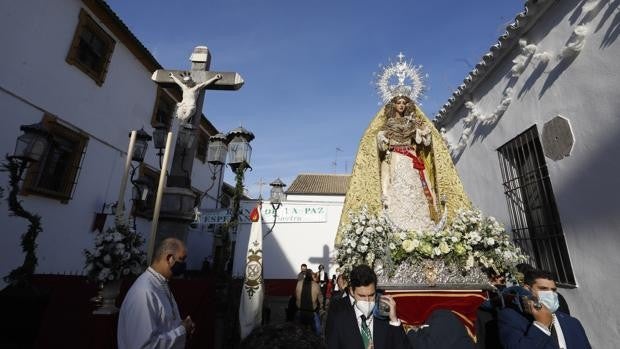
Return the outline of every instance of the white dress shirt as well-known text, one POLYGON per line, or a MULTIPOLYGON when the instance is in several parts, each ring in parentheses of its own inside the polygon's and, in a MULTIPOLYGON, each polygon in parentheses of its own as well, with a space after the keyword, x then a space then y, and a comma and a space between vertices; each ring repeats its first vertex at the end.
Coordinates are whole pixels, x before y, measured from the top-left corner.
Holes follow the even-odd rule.
POLYGON ((153 269, 149 267, 134 283, 128 292, 123 302, 120 310, 117 335, 119 349, 151 348, 172 349, 176 348, 181 349, 185 347, 186 333, 185 328, 182 324, 177 304, 168 286, 167 280, 160 274, 153 269))
MULTIPOLYGON (((552 325, 553 323, 554 329, 555 328, 558 339, 559 347, 561 349, 565 349, 567 348, 564 336, 563 335, 563 331, 562 331, 560 323, 555 314, 552 314, 553 320, 552 325)), ((534 325, 542 331, 547 335, 550 336, 552 335, 550 329, 546 328, 544 325, 537 321, 534 321, 534 325)))

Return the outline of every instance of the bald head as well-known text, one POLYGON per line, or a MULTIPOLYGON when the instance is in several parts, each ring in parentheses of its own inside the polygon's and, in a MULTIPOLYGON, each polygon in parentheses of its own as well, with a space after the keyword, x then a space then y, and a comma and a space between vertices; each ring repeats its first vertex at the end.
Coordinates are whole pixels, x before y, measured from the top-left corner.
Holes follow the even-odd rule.
POLYGON ((175 255, 184 254, 185 247, 184 243, 180 240, 175 238, 166 238, 160 242, 154 253, 153 258, 153 262, 156 262, 166 258, 170 255, 175 255))

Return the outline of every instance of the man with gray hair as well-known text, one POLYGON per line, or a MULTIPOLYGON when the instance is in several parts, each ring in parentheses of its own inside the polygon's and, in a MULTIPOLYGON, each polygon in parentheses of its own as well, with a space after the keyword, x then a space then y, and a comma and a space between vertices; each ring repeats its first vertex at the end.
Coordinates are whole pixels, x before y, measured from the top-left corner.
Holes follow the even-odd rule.
POLYGON ((161 241, 154 253, 151 265, 143 274, 139 276, 129 290, 123 302, 120 310, 117 335, 118 349, 148 348, 184 348, 187 337, 193 333, 195 325, 189 316, 182 320, 175 300, 168 285, 168 281, 174 276, 180 275, 185 271, 187 252, 183 242, 174 238, 168 238, 161 241))

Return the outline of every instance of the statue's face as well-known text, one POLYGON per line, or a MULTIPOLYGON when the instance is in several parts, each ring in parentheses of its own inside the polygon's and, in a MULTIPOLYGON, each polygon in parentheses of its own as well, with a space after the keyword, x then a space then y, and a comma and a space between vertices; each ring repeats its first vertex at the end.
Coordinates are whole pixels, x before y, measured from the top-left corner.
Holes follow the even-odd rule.
POLYGON ((403 114, 405 110, 407 105, 407 101, 403 98, 398 98, 400 99, 397 99, 395 103, 394 103, 396 111, 400 114, 402 115, 403 114))

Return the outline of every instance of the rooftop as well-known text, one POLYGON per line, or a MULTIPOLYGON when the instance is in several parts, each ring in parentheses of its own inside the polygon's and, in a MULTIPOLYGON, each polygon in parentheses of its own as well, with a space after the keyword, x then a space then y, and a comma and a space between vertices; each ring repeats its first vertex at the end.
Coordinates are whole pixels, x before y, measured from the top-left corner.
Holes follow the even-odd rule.
POLYGON ((347 191, 350 177, 348 174, 299 174, 290 186, 286 192, 286 194, 296 194, 319 195, 345 195, 347 191))

